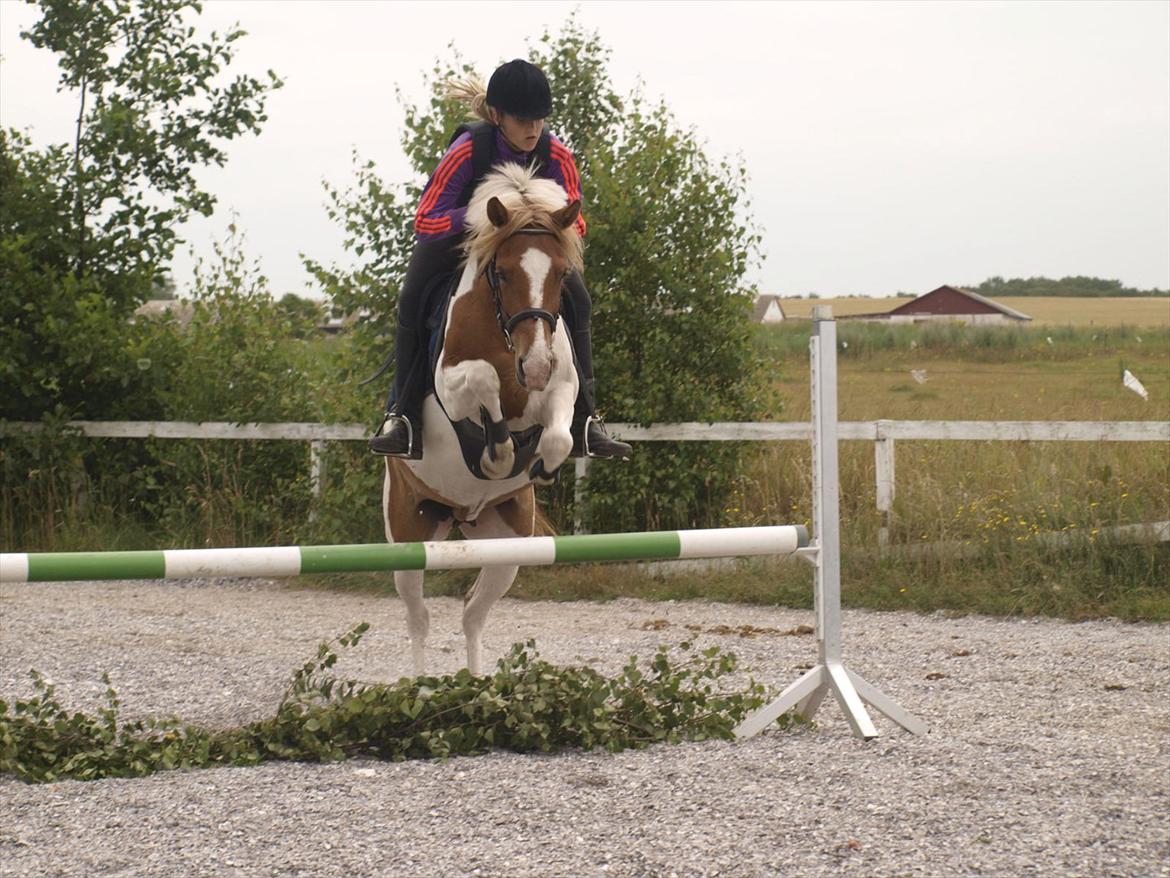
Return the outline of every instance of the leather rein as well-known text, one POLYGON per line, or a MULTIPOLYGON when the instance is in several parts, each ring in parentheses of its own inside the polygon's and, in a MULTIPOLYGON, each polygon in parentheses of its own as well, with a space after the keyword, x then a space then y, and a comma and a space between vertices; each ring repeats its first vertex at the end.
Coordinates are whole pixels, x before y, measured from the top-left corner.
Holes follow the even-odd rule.
MULTIPOLYGON (((496 258, 494 254, 482 273, 486 278, 492 295, 497 321, 509 352, 515 351, 512 333, 518 323, 528 320, 543 320, 548 323, 551 332, 555 332, 559 316, 544 309, 534 308, 523 309, 509 316, 503 307, 499 276, 496 266, 496 258)), ((525 227, 517 230, 513 235, 526 234, 557 236, 554 231, 538 227, 525 227)))

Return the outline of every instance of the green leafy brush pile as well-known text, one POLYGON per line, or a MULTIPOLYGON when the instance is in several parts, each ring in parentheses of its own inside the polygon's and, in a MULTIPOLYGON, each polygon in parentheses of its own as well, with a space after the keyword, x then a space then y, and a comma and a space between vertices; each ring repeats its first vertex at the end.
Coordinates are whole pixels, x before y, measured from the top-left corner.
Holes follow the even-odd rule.
POLYGON ((335 646, 354 647, 369 627, 363 623, 333 642, 320 645, 317 656, 296 672, 274 717, 236 729, 208 730, 183 724, 177 719, 119 722, 119 700, 106 675, 106 706, 95 715, 66 712, 56 699, 54 686, 33 671, 36 694, 28 700, 0 701, 0 770, 30 782, 143 776, 159 770, 228 765, 252 765, 271 760, 333 762, 360 755, 395 761, 482 753, 490 749, 549 752, 573 748, 618 751, 656 743, 732 738, 732 730, 748 713, 764 703, 764 687, 752 681, 744 692, 720 693, 717 681, 736 669, 736 656, 713 648, 698 652, 689 642, 680 644, 674 657, 662 646, 643 672, 634 657, 612 680, 586 667, 558 667, 538 658, 533 641, 515 645, 492 676, 474 677, 465 670, 442 677, 404 678, 390 686, 339 680, 330 671, 338 659, 335 646))

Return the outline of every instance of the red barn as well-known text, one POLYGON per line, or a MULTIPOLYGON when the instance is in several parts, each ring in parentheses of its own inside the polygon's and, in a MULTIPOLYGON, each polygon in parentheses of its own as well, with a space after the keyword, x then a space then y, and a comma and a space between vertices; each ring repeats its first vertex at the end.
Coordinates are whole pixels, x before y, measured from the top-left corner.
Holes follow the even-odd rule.
POLYGON ((888 312, 857 315, 852 318, 842 315, 841 319, 884 320, 901 323, 913 323, 933 321, 959 322, 972 325, 1010 323, 1031 321, 1031 317, 971 291, 945 285, 899 306, 888 312))

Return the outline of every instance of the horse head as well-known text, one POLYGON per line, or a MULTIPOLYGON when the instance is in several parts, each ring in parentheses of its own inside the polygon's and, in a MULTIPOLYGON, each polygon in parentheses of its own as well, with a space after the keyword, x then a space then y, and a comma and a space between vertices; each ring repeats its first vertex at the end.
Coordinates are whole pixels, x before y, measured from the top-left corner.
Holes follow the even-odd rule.
POLYGON ((490 172, 478 186, 467 208, 464 269, 451 302, 435 379, 435 397, 447 422, 482 426, 486 445, 478 464, 469 464, 478 477, 493 480, 527 477, 546 479, 565 461, 572 447, 571 422, 579 385, 567 330, 559 326, 562 288, 567 273, 583 268, 583 244, 576 228, 581 204, 567 202, 564 190, 554 181, 536 176, 538 169, 508 163, 490 172), (531 430, 519 456, 516 434, 531 430))
POLYGON ((563 235, 575 222, 580 212, 580 201, 575 201, 517 228, 513 214, 498 197, 493 197, 487 202, 486 215, 493 227, 505 234, 484 269, 495 307, 497 320, 507 345, 514 357, 516 379, 522 388, 539 392, 545 388, 556 366, 552 337, 557 325, 563 283, 574 267, 573 254, 566 248, 563 235))

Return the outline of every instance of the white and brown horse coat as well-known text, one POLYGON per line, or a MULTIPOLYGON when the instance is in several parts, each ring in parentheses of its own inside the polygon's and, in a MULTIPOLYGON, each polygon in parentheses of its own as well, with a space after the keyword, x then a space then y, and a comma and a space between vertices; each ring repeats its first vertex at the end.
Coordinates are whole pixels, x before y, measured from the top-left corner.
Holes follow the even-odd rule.
MULTIPOLYGON (((503 315, 535 310, 559 314, 562 279, 574 267, 581 268, 581 242, 573 227, 580 203, 566 204, 566 194, 555 182, 534 177, 531 170, 508 164, 487 175, 467 208, 467 259, 450 304, 433 387, 423 406, 423 456, 421 461, 387 458, 383 497, 386 536, 389 543, 444 539, 456 521, 467 539, 533 536, 536 518, 533 478, 556 472, 571 450, 570 427, 578 385, 571 346, 562 321, 523 320, 506 337, 486 269, 491 264, 503 315), (452 421, 482 421, 488 441, 479 464, 486 478, 476 477, 467 467, 452 421), (511 433, 543 425, 533 464, 513 476, 514 450, 511 438, 500 439, 503 423, 511 433)), ((483 568, 467 596, 463 621, 471 673, 481 674, 481 634, 489 610, 514 582, 517 566, 483 568)), ((423 571, 396 571, 396 589, 404 601, 416 674, 424 671, 424 647, 429 625, 422 597, 423 571)))

